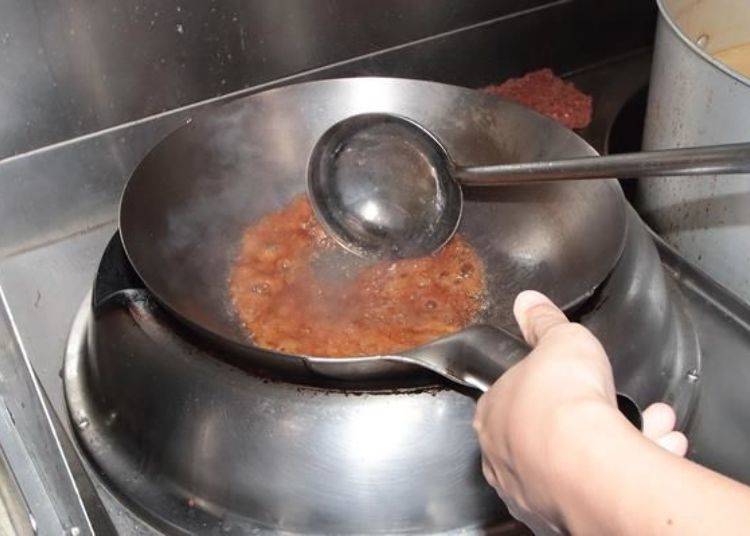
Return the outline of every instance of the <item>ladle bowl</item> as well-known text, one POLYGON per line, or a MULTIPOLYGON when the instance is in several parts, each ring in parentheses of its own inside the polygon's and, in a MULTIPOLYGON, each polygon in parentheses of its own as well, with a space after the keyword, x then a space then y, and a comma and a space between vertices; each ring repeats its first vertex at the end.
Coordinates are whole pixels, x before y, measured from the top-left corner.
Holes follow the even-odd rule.
POLYGON ((452 237, 458 227, 462 210, 462 192, 458 183, 450 178, 452 165, 441 142, 419 124, 404 117, 388 114, 362 114, 345 119, 326 131, 314 148, 308 171, 308 192, 318 219, 341 245, 362 256, 400 258, 416 256, 439 249, 452 237))

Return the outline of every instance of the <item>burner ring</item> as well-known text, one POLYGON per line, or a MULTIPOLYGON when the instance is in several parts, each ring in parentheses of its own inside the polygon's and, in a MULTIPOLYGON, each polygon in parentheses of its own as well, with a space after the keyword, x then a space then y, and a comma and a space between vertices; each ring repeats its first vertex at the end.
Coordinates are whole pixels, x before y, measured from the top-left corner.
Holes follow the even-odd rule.
MULTIPOLYGON (((475 400, 466 394, 442 387, 350 392, 269 380, 233 366, 175 327, 176 323, 143 289, 124 289, 102 297, 95 309, 87 298, 73 326, 65 359, 64 386, 69 411, 81 449, 108 485, 133 511, 158 527, 176 527, 191 532, 209 532, 227 522, 248 531, 259 530, 333 533, 441 532, 504 525, 511 520, 481 475, 478 448, 471 426, 475 400)), ((627 246, 616 268, 578 315, 609 351, 618 388, 641 408, 660 399, 675 405, 679 428, 686 430, 697 400, 700 371, 700 353, 694 328, 682 308, 680 295, 665 276, 651 237, 633 211, 629 210, 627 246)))

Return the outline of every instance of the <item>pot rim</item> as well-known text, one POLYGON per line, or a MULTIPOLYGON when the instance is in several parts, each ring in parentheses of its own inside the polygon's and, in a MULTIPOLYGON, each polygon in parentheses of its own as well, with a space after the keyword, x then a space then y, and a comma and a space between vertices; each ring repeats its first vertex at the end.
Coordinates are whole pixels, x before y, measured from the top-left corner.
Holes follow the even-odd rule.
POLYGON ((671 14, 667 4, 668 0, 656 0, 660 15, 667 23, 669 27, 678 37, 685 44, 703 60, 708 63, 713 67, 728 75, 746 87, 750 88, 750 77, 741 74, 715 58, 697 45, 680 27, 671 14))

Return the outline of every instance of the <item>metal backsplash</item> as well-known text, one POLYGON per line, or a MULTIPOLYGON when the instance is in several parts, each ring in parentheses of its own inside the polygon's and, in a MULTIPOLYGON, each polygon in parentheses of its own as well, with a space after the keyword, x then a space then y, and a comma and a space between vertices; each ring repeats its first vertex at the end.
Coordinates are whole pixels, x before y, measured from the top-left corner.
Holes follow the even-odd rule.
MULTIPOLYGON (((269 79, 263 87, 314 78, 370 74, 426 79, 473 87, 480 86, 547 65, 560 73, 570 72, 651 45, 656 8, 650 0, 562 0, 449 32, 442 33, 333 64, 312 67, 290 77, 269 79)), ((0 161, 0 256, 16 253, 113 220, 121 188, 138 162, 153 145, 205 105, 167 112, 170 120, 145 120, 39 152, 0 161)), ((81 134, 177 104, 174 95, 179 92, 185 100, 214 95, 224 73, 234 73, 223 94, 253 78, 249 67, 227 66, 216 72, 210 70, 211 61, 195 60, 190 77, 182 78, 180 89, 164 83, 158 76, 145 76, 97 90, 71 74, 65 79, 78 85, 75 91, 59 85, 61 95, 73 92, 79 106, 48 102, 40 95, 37 100, 43 108, 18 107, 18 113, 36 113, 38 128, 30 128, 25 148, 35 147, 30 140, 40 144, 81 134), (95 112, 94 97, 87 102, 86 94, 122 104, 113 108, 106 125, 95 112), (159 104, 149 104, 143 95, 150 91, 162 96, 159 104), (205 63, 205 72, 197 73, 205 63), (142 103, 134 95, 139 92, 142 103)), ((430 0, 429 5, 456 14, 466 5, 469 13, 476 14, 482 2, 430 0)), ((136 40, 124 41, 120 37, 121 55, 144 55, 149 46, 136 40)), ((343 50, 346 42, 329 33, 331 51, 341 55, 354 54, 343 50)), ((5 109, 0 97, 0 134, 14 115, 5 109)), ((213 46, 196 41, 194 48, 204 57, 213 46)), ((0 96, 6 84, 12 84, 12 77, 0 77, 0 96)), ((413 20, 406 25, 415 36, 419 25, 413 20)), ((262 90, 257 84, 233 95, 262 90)), ((521 2, 498 2, 499 5, 520 7, 521 2)), ((405 5, 428 5, 426 0, 403 3, 405 5)), ((0 25, 7 23, 0 3, 0 25)), ((385 1, 378 5, 396 6, 395 0, 385 1)), ((322 1, 305 5, 329 5, 322 1)), ((281 1, 285 5, 297 5, 290 1, 281 1)), ((269 69, 264 76, 274 76, 269 69)))
POLYGON ((89 2, 78 0, 6 0, 0 6, 0 158, 26 151, 309 69, 434 35, 550 2, 547 0, 377 0, 138 0, 134 1, 108 0, 89 2))

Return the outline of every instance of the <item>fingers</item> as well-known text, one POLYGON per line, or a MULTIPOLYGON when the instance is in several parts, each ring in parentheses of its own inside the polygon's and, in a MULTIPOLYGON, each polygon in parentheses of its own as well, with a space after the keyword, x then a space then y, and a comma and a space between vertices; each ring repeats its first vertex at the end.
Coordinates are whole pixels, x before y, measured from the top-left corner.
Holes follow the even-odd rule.
POLYGON ((490 486, 494 488, 498 488, 499 482, 496 474, 490 463, 486 459, 483 454, 481 464, 483 475, 490 486))
POLYGON ((670 452, 679 456, 684 456, 688 448, 688 441, 685 435, 674 430, 676 422, 676 415, 672 407, 663 403, 655 403, 648 407, 642 414, 643 420, 643 435, 670 452))
POLYGON ((514 315, 527 343, 534 347, 545 334, 552 328, 558 325, 569 323, 563 312, 541 293, 534 291, 523 291, 517 297, 514 304, 514 315))
MULTIPOLYGON (((557 307, 544 295, 535 291, 524 291, 517 296, 514 305, 514 314, 525 339, 532 347, 536 347, 539 343, 553 328, 570 323, 563 312, 557 307)), ((643 435, 669 451, 679 456, 684 456, 687 451, 688 443, 687 438, 679 432, 674 431, 676 419, 674 411, 668 404, 657 403, 648 407, 643 413, 643 435)), ((584 348, 593 347, 592 355, 603 352, 596 340, 589 333, 577 326, 579 330, 570 332, 566 329, 564 334, 557 332, 560 336, 569 337, 574 336, 580 351, 581 343, 593 342, 584 348), (581 337, 582 333, 589 336, 581 337)), ((559 341, 554 342, 552 337, 549 342, 556 345, 559 341)))
POLYGON ((679 432, 673 431, 656 440, 656 443, 670 452, 678 456, 683 457, 687 453, 688 445, 688 441, 685 435, 679 432))
POLYGON ((652 440, 656 441, 663 436, 673 431, 675 426, 676 418, 675 412, 669 405, 662 403, 656 403, 651 405, 642 413, 643 431, 643 435, 652 440))

